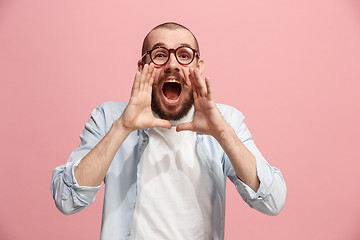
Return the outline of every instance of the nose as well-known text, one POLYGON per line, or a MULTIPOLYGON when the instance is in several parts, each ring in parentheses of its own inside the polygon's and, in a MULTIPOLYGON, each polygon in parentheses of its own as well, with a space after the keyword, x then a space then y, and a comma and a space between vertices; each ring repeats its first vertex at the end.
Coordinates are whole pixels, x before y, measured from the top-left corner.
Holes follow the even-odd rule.
POLYGON ((168 72, 175 71, 179 72, 180 71, 180 67, 181 67, 178 61, 177 60, 174 52, 173 52, 171 53, 170 54, 169 59, 167 63, 166 62, 165 71, 168 72))

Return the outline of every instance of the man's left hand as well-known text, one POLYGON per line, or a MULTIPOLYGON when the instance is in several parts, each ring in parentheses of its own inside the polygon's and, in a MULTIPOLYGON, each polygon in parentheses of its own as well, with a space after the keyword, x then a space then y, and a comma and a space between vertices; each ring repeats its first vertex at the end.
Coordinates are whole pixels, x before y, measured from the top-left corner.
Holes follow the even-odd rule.
POLYGON ((213 136, 217 139, 222 133, 226 128, 230 127, 226 122, 222 116, 216 105, 213 90, 211 86, 209 78, 202 79, 199 69, 189 69, 190 74, 188 75, 184 74, 187 82, 191 82, 193 92, 194 100, 195 115, 193 121, 179 124, 176 129, 178 131, 188 130, 205 134, 213 136))

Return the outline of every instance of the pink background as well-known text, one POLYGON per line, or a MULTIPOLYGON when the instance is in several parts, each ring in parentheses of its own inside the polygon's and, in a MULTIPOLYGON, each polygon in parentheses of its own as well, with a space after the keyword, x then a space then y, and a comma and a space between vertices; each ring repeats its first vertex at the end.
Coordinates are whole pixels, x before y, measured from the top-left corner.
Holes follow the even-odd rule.
POLYGON ((217 102, 233 105, 243 112, 248 126, 259 148, 270 163, 281 169, 288 187, 287 202, 282 212, 276 217, 265 216, 248 207, 241 199, 232 185, 228 184, 226 216, 226 239, 360 239, 359 143, 360 102, 358 97, 360 88, 360 0, 311 0, 295 1, 285 0, 181 1, 117 1, 113 0, 51 1, 0 0, 0 96, 2 107, 0 121, 1 153, 0 239, 98 239, 100 231, 103 189, 99 193, 95 203, 89 208, 75 215, 65 217, 56 209, 50 193, 50 182, 53 168, 66 162, 69 153, 79 145, 79 136, 92 109, 104 101, 128 99, 143 38, 153 26, 166 21, 177 21, 192 29, 200 42, 201 54, 206 63, 205 75, 211 77, 214 86, 217 102))

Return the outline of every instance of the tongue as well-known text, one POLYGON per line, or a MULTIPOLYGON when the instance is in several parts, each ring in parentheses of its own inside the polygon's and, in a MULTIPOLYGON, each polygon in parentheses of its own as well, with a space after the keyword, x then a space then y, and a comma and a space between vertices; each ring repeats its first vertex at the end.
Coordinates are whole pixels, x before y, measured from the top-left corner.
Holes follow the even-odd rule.
POLYGON ((165 83, 163 87, 163 92, 164 94, 168 99, 175 100, 179 97, 181 91, 181 87, 180 84, 176 83, 165 83))

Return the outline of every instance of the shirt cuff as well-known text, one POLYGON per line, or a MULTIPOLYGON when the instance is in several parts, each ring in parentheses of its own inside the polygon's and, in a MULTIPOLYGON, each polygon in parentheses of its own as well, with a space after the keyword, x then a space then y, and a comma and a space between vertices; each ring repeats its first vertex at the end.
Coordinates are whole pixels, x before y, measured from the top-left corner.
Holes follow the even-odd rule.
POLYGON ((250 187, 237 177, 235 184, 236 187, 238 191, 242 196, 245 201, 249 203, 253 200, 258 199, 263 199, 270 195, 272 191, 273 185, 273 172, 272 168, 269 164, 262 162, 257 162, 257 175, 260 182, 259 188, 256 192, 252 189, 250 187))
POLYGON ((66 165, 63 177, 64 182, 67 187, 65 188, 68 190, 63 191, 63 194, 62 199, 65 200, 71 196, 73 200, 75 206, 79 207, 91 204, 94 200, 96 196, 97 192, 101 186, 101 183, 100 185, 95 187, 85 186, 79 186, 78 182, 76 180, 74 173, 74 171, 80 162, 80 160, 76 161, 77 162, 66 164, 66 165))

